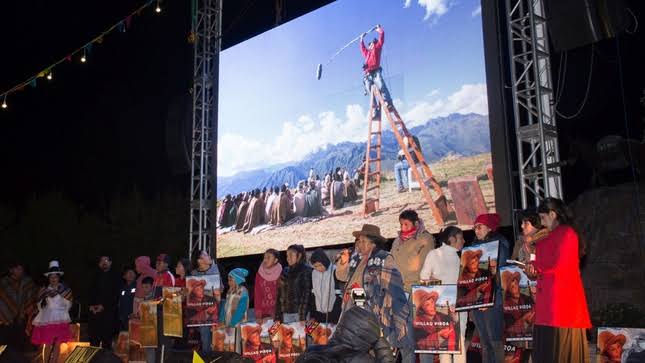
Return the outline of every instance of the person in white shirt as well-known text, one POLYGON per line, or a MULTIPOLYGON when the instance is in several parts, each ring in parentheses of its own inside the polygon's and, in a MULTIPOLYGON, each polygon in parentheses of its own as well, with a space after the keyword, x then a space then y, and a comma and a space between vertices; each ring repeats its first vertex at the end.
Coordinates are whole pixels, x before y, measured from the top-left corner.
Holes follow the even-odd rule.
MULTIPOLYGON (((420 277, 421 281, 434 281, 439 280, 441 284, 457 284, 459 274, 460 260, 458 253, 464 246, 465 242, 462 230, 454 226, 447 226, 440 234, 441 247, 430 251, 427 255, 420 273, 420 277)), ((462 348, 462 354, 440 354, 440 363, 466 363, 465 336, 467 321, 467 312, 459 312, 460 330, 460 345, 462 348)), ((429 354, 421 354, 420 359, 421 363, 433 362, 433 355, 429 354)))

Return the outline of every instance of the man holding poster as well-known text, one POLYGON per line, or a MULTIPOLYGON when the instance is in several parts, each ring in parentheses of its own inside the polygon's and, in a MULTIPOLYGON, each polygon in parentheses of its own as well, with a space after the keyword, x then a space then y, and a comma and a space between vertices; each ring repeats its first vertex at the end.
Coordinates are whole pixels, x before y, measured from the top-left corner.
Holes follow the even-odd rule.
POLYGON ((419 286, 413 286, 413 299, 415 308, 413 322, 413 331, 416 348, 414 352, 421 353, 459 353, 461 348, 459 345, 459 317, 455 311, 456 289, 456 285, 436 285, 427 287, 419 286), (444 305, 439 302, 444 300, 444 305))

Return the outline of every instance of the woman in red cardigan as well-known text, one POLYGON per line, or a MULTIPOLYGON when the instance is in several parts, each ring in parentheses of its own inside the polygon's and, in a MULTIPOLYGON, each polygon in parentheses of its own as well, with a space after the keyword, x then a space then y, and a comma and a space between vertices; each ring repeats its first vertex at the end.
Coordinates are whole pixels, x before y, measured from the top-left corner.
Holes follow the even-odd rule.
POLYGON ((537 290, 535 306, 534 345, 533 362, 588 363, 590 359, 585 330, 591 327, 586 299, 579 268, 579 262, 583 249, 579 243, 577 234, 570 224, 570 216, 567 208, 561 200, 553 198, 546 198, 538 210, 542 224, 550 231, 548 236, 536 243, 536 260, 527 266, 527 274, 537 277, 537 290))

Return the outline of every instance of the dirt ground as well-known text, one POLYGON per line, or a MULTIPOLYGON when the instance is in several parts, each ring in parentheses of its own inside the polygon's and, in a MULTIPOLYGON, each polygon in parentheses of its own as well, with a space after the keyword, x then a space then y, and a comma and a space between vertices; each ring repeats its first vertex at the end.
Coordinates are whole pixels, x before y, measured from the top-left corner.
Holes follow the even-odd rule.
MULTIPOLYGON (((374 224, 380 227, 382 235, 386 237, 395 237, 399 229, 398 216, 405 209, 415 209, 430 232, 437 232, 443 227, 436 224, 420 190, 413 190, 412 192, 398 193, 392 172, 386 172, 381 187, 380 210, 367 217, 361 215, 362 199, 352 204, 347 203, 345 208, 333 211, 327 206, 330 217, 316 222, 277 228, 254 235, 235 232, 217 235, 217 254, 219 258, 261 253, 270 248, 285 250, 290 244, 298 243, 308 247, 339 244, 353 242, 352 231, 359 230, 364 223, 374 224)), ((451 205, 451 197, 447 185, 448 179, 461 176, 477 176, 489 211, 495 211, 493 187, 492 182, 486 178, 485 165, 491 163, 490 153, 469 157, 448 157, 430 166, 451 205)), ((453 212, 444 223, 448 224, 457 224, 453 212)), ((472 226, 459 226, 466 229, 472 226)))

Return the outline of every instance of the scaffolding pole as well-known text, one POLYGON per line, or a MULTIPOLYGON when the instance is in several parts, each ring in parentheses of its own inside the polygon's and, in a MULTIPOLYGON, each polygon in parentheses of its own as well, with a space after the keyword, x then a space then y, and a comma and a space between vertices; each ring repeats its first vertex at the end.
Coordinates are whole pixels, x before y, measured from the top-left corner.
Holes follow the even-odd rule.
POLYGON ((193 109, 190 196, 190 206, 189 257, 195 250, 206 250, 213 255, 215 240, 215 173, 216 147, 215 143, 216 123, 216 111, 219 58, 221 46, 221 18, 222 0, 193 0, 193 18, 194 62, 192 94, 193 98, 193 109))
POLYGON ((537 207, 543 198, 550 197, 563 198, 556 120, 549 53, 549 45, 543 0, 506 0, 506 15, 511 72, 514 115, 517 143, 519 183, 521 195, 521 205, 524 209, 537 207))

